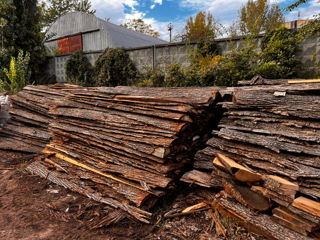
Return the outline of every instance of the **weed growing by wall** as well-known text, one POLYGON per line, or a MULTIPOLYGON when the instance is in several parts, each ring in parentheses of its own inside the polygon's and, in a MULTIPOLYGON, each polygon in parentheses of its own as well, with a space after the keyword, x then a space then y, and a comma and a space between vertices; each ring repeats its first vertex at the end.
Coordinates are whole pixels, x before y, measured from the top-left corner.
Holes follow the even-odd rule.
POLYGON ((0 79, 0 92, 6 92, 9 94, 14 94, 18 92, 24 88, 29 82, 31 74, 30 66, 29 65, 30 59, 30 55, 27 51, 25 55, 22 50, 19 50, 18 56, 17 58, 13 57, 11 57, 9 69, 4 67, 3 72, 5 76, 5 77, 0 79))

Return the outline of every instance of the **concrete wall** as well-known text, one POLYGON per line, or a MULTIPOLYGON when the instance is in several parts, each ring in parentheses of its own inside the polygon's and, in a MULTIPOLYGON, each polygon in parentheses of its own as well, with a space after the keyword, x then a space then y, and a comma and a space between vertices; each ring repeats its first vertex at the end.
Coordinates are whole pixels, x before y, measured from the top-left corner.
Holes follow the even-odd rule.
POLYGON ((127 49, 127 52, 135 64, 138 70, 143 72, 146 69, 163 68, 167 65, 173 63, 178 63, 185 67, 190 64, 189 59, 190 52, 196 47, 196 44, 191 44, 187 46, 183 43, 175 43, 171 44, 158 45, 138 48, 127 49))
MULTIPOLYGON (((189 59, 190 52, 196 47, 196 44, 191 44, 187 45, 183 43, 171 43, 167 44, 152 46, 127 49, 126 51, 134 62, 138 70, 143 72, 147 69, 151 69, 159 67, 164 68, 167 64, 174 63, 180 63, 184 68, 190 64, 189 59)), ((310 62, 310 59, 315 58, 315 62, 320 62, 320 38, 310 38, 301 43, 301 51, 297 53, 297 58, 305 64, 307 64, 310 68, 314 68, 313 63, 310 62)), ((65 82, 65 77, 64 62, 72 55, 58 55, 50 58, 48 67, 47 68, 47 72, 51 74, 55 72, 58 82, 65 82)), ((234 39, 231 41, 228 39, 221 39, 217 41, 217 43, 220 50, 223 55, 230 50, 231 46, 234 46, 239 49, 243 44, 243 39, 234 39)), ((91 63, 93 64, 102 52, 103 51, 97 51, 95 52, 88 52, 86 55, 91 63)), ((261 44, 262 36, 257 38, 255 45, 260 46, 261 44)))
MULTIPOLYGON (((300 61, 311 69, 313 69, 317 67, 314 63, 316 63, 320 64, 320 38, 314 37, 315 38, 310 38, 303 41, 300 46, 301 49, 302 50, 297 53, 297 57, 300 61)), ((319 68, 320 66, 320 65, 318 66, 319 68)))

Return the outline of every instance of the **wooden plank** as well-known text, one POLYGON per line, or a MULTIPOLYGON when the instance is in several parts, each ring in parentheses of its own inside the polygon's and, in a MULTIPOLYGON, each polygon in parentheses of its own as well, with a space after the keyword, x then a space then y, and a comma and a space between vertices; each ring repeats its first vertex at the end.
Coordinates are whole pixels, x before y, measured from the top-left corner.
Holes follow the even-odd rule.
POLYGON ((292 206, 302 210, 318 217, 320 217, 320 203, 307 198, 301 196, 297 198, 293 201, 292 206))
POLYGON ((320 79, 304 79, 302 80, 288 80, 289 85, 290 84, 305 83, 320 83, 320 79))
POLYGON ((79 162, 74 159, 73 159, 62 154, 51 151, 50 150, 46 148, 42 152, 46 154, 54 153, 57 157, 63 160, 80 167, 95 173, 105 177, 116 181, 136 188, 154 195, 156 195, 158 194, 152 191, 149 191, 140 186, 134 185, 122 179, 116 177, 110 174, 106 174, 93 168, 79 162))

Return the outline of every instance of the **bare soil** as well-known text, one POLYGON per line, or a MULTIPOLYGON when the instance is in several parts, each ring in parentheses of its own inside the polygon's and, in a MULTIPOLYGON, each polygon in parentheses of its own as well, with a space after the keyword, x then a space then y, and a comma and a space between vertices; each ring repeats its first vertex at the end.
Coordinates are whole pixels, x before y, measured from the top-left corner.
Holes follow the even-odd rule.
MULTIPOLYGON (((45 179, 31 175, 24 170, 28 158, 25 154, 17 153, 8 153, 0 150, 0 239, 24 239, 28 240, 41 239, 111 239, 157 239, 161 240, 208 239, 223 239, 216 236, 215 225, 207 210, 186 216, 176 217, 164 220, 154 221, 158 223, 147 225, 127 218, 115 224, 108 226, 96 227, 110 209, 105 205, 93 201, 83 196, 51 183, 45 179), (14 159, 9 165, 6 159, 14 159)), ((222 219, 227 229, 228 239, 260 239, 261 238, 247 232, 242 228, 224 219, 222 219)), ((191 199, 197 200, 197 197, 187 197, 183 194, 178 194, 178 197, 171 204, 169 208, 183 208, 188 206, 192 203, 191 199)), ((160 217, 162 209, 161 208, 157 210, 160 217)))

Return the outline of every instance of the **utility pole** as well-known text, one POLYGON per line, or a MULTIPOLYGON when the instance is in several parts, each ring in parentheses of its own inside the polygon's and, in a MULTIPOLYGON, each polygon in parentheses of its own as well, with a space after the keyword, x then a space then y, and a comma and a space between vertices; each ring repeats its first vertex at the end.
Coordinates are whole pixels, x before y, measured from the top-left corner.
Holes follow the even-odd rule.
POLYGON ((170 43, 172 40, 172 33, 173 27, 172 23, 169 23, 168 26, 168 30, 170 33, 170 43))

